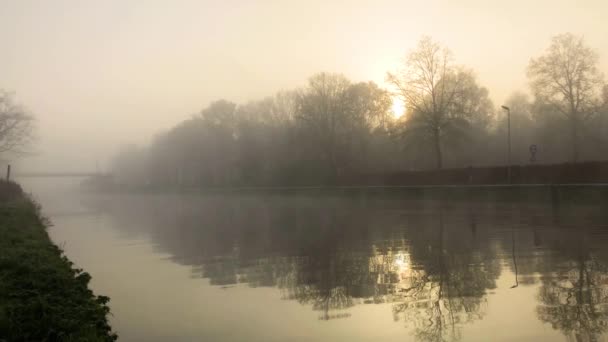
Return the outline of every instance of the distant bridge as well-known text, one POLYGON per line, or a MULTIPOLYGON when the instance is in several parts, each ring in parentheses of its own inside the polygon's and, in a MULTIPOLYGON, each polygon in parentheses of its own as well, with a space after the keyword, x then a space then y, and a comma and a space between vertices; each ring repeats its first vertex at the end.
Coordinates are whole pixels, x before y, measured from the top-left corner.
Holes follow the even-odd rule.
POLYGON ((86 172, 21 172, 19 173, 15 173, 14 176, 16 178, 76 178, 101 177, 108 177, 113 174, 108 173, 86 172))

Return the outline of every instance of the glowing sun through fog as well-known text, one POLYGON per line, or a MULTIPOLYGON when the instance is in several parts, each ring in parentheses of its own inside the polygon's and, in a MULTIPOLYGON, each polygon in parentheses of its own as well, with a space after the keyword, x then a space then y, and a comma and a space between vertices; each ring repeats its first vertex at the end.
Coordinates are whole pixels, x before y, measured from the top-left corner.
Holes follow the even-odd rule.
POLYGON ((395 95, 392 99, 392 103, 391 110, 394 117, 397 118, 401 117, 404 113, 405 109, 405 105, 402 99, 396 96, 395 95))

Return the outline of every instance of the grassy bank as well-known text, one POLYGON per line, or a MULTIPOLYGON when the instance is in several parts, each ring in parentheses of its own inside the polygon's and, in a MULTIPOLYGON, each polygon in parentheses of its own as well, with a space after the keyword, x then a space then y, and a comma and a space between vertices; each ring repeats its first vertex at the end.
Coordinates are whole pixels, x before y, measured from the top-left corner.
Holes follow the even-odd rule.
POLYGON ((51 241, 46 231, 45 221, 40 215, 37 205, 25 196, 17 184, 0 181, 0 341, 114 341, 117 337, 112 332, 107 319, 109 313, 108 298, 104 296, 95 296, 88 286, 90 275, 74 266, 51 241))

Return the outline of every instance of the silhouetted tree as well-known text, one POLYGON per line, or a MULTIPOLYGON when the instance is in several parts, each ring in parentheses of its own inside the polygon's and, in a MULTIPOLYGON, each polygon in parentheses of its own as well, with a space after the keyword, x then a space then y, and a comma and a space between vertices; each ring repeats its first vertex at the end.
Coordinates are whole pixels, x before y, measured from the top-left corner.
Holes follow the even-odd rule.
POLYGON ((604 83, 603 77, 598 68, 598 54, 586 45, 582 37, 578 37, 569 33, 554 36, 544 55, 530 61, 528 68, 528 77, 537 102, 548 107, 551 111, 562 114, 569 129, 569 133, 571 145, 571 159, 574 163, 579 160, 581 137, 585 123, 597 113, 600 105, 602 87, 604 83))
POLYGON ((310 78, 307 87, 303 90, 298 98, 298 104, 297 119, 312 137, 311 142, 318 145, 318 154, 327 162, 333 177, 337 176, 340 167, 339 150, 343 142, 342 137, 346 134, 348 114, 348 98, 347 93, 350 83, 343 75, 336 74, 320 73, 310 78))
POLYGON ((4 153, 8 152, 15 153, 23 153, 27 147, 31 142, 33 138, 34 118, 26 109, 14 102, 12 94, 0 90, 0 153, 4 153))
POLYGON ((299 127, 306 132, 308 142, 318 147, 314 154, 322 157, 327 164, 333 180, 356 163, 355 159, 365 145, 371 129, 380 125, 385 125, 391 102, 388 93, 370 82, 353 84, 341 74, 320 73, 310 78, 307 87, 300 92, 296 117, 299 127))
MULTIPOLYGON (((507 138, 506 114, 492 104, 487 89, 479 84, 473 71, 454 63, 451 51, 425 36, 406 57, 401 68, 386 77, 406 105, 405 114, 398 118, 391 115, 392 95, 372 82, 353 83, 342 74, 320 73, 312 76, 305 87, 239 105, 225 100, 215 101, 198 114, 159 134, 148 147, 121 152, 115 163, 116 181, 142 186, 201 186, 205 187, 352 184, 360 180, 368 182, 400 178, 384 175, 414 169, 497 165, 506 162, 507 138)), ((597 66, 598 56, 578 37, 566 33, 556 37, 544 55, 530 62, 528 73, 534 95, 532 104, 523 93, 515 92, 505 103, 511 110, 511 136, 512 160, 522 164, 530 161, 529 145, 538 144, 538 163, 564 162, 564 149, 572 147, 571 160, 578 160, 583 150, 587 159, 604 159, 608 148, 608 89, 597 66), (569 136, 570 144, 564 141, 565 134, 569 136)), ((23 129, 14 132, 29 133, 31 122, 28 116, 20 116, 23 129)), ((7 141, 10 146, 19 145, 28 134, 17 134, 7 141)))
POLYGON ((408 111, 405 121, 405 133, 409 138, 418 142, 428 142, 432 147, 435 158, 435 165, 438 170, 443 167, 444 155, 443 146, 447 138, 466 137, 468 131, 473 124, 487 123, 489 113, 492 109, 487 90, 478 86, 471 71, 453 64, 451 52, 434 41, 429 37, 424 37, 419 42, 416 48, 408 54, 402 69, 387 75, 388 81, 394 85, 404 100, 408 111))

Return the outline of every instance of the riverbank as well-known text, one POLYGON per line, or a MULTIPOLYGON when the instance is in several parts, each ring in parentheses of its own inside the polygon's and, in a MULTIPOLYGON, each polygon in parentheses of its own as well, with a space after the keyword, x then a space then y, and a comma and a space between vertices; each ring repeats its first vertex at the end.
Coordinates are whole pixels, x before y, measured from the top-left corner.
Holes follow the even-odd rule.
POLYGON ((602 205, 608 202, 608 183, 580 183, 578 184, 507 184, 485 185, 429 185, 407 186, 309 186, 277 187, 217 187, 213 188, 192 186, 160 186, 130 187, 126 186, 100 189, 82 188, 84 192, 111 195, 132 195, 145 196, 154 195, 197 196, 221 196, 243 198, 249 196, 256 197, 260 196, 279 197, 289 196, 315 198, 338 198, 354 200, 371 206, 375 201, 382 203, 388 199, 403 201, 431 202, 502 203, 518 203, 541 204, 550 203, 554 206, 575 205, 583 204, 588 205, 602 205))
POLYGON ((89 191, 132 192, 205 192, 209 193, 250 191, 297 192, 344 192, 359 191, 372 192, 394 190, 403 191, 437 189, 457 189, 501 191, 505 189, 574 188, 608 188, 608 161, 589 161, 580 163, 540 164, 460 168, 431 170, 403 171, 380 173, 346 173, 331 179, 313 181, 295 178, 287 180, 277 177, 276 182, 254 183, 243 182, 207 183, 202 179, 181 177, 178 169, 174 171, 175 176, 163 179, 142 175, 136 179, 126 179, 120 175, 108 174, 93 175, 82 180, 81 187, 89 191))
POLYGON ((0 318, 0 341, 113 341, 117 339, 108 322, 109 309, 108 304, 110 298, 103 296, 96 296, 88 287, 91 276, 82 269, 75 268, 59 248, 52 243, 46 231, 48 224, 41 215, 37 204, 27 197, 17 184, 0 181, 0 318))

